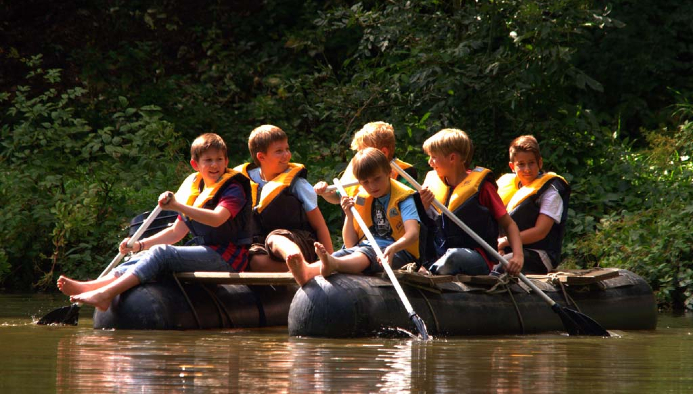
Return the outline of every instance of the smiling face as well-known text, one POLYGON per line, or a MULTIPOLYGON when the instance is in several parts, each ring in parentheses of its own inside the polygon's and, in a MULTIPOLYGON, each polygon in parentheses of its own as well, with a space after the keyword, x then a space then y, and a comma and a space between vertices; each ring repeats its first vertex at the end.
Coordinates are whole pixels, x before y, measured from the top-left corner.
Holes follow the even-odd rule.
POLYGON ((228 159, 224 153, 224 152, 218 149, 211 148, 207 150, 200 155, 198 160, 191 160, 192 167, 201 174, 206 185, 210 185, 216 183, 225 172, 228 164, 228 159))
POLYGON ((520 152, 515 153, 513 161, 509 162, 509 165, 511 169, 518 177, 523 185, 528 185, 536 179, 542 167, 543 163, 541 159, 537 160, 533 152, 520 152))
POLYGON ((368 194, 376 198, 379 198, 384 196, 390 192, 390 186, 391 186, 389 173, 379 170, 374 173, 374 175, 361 179, 359 179, 359 183, 364 189, 368 194))
POLYGON ((270 175, 270 174, 277 175, 284 172, 287 169, 291 159, 291 152, 289 148, 288 140, 274 141, 268 147, 266 152, 258 152, 257 157, 260 162, 263 174, 270 175))
POLYGON ((440 179, 444 180, 452 175, 455 167, 454 164, 455 153, 447 154, 435 153, 431 152, 429 158, 428 162, 429 166, 433 168, 440 179))

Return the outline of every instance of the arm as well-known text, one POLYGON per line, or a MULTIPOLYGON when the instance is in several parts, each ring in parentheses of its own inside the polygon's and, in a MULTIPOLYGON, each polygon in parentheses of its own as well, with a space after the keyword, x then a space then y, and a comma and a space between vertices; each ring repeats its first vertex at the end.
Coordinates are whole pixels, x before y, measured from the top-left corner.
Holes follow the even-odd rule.
POLYGON ((404 223, 405 232, 403 236, 390 245, 383 251, 383 255, 388 259, 388 262, 391 262, 393 258, 395 253, 405 249, 411 245, 419 239, 420 227, 420 223, 416 220, 405 220, 404 223))
POLYGON ((353 199, 344 195, 341 200, 341 206, 346 215, 345 218, 342 231, 342 235, 344 244, 347 248, 351 247, 356 246, 359 240, 358 235, 354 226, 354 221, 353 214, 350 209, 354 204, 353 199))
MULTIPOLYGON (((523 245, 530 244, 544 239, 548 234, 553 226, 554 220, 548 216, 543 214, 539 214, 536 221, 535 226, 524 230, 520 232, 520 237, 523 245)), ((506 247, 510 246, 510 244, 507 237, 499 238, 498 249, 502 250, 506 247)))
POLYGON ((519 229, 517 225, 507 213, 498 219, 498 222, 504 230, 506 234, 513 252, 513 257, 508 260, 509 265, 505 268, 508 273, 512 275, 517 275, 522 269, 524 262, 524 255, 522 246, 522 242, 519 229))
MULTIPOLYGON (((227 221, 231 217, 231 213, 227 209, 220 205, 219 205, 213 210, 189 206, 177 201, 174 195, 167 204, 163 204, 160 197, 159 204, 162 208, 175 211, 186 216, 195 221, 212 227, 218 227, 227 221)), ((161 195, 165 195, 170 192, 166 192, 161 195)))
POLYGON ((313 186, 314 190, 317 195, 321 196, 328 202, 332 204, 336 204, 340 203, 339 197, 335 191, 327 191, 328 184, 324 181, 320 181, 313 186))
POLYGON ((134 244, 132 248, 127 248, 127 243, 130 238, 125 238, 120 244, 119 249, 121 253, 126 253, 131 251, 138 252, 142 250, 146 250, 158 244, 167 244, 171 245, 176 243, 183 239, 188 232, 188 226, 179 219, 177 219, 172 226, 161 231, 150 237, 140 240, 134 244))
POLYGON ((329 231, 323 216, 319 208, 316 208, 310 212, 306 212, 307 218, 311 226, 316 232, 317 237, 317 241, 323 244, 328 253, 333 253, 333 247, 329 231))

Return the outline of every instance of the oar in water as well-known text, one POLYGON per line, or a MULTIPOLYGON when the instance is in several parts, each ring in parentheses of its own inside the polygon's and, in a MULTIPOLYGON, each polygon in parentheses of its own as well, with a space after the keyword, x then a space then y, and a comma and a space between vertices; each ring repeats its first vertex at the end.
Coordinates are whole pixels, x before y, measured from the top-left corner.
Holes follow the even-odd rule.
MULTIPOLYGON (((356 209, 352 205, 351 211, 365 235, 374 249, 381 262, 383 267, 395 289, 410 318, 419 332, 423 340, 428 340, 429 337, 425 323, 413 309, 402 288, 394 274, 387 260, 380 249, 372 234, 356 209)), ((333 182, 341 195, 346 196, 347 194, 343 186, 336 177, 333 182)))
MULTIPOLYGON (((79 312, 81 305, 80 303, 74 303, 69 306, 62 307, 49 312, 36 323, 40 325, 58 324, 65 325, 77 325, 79 316, 79 312)), ((138 240, 160 213, 162 209, 158 204, 144 222, 129 240, 127 245, 130 249, 138 240)), ((125 257, 124 253, 120 252, 99 276, 100 278, 106 275, 125 257)))
MULTIPOLYGON (((567 332, 571 335, 584 335, 610 337, 610 334, 593 319, 579 312, 569 308, 561 306, 549 297, 524 275, 521 272, 518 277, 526 284, 547 303, 549 304, 554 312, 558 314, 567 332)), ((508 261, 451 212, 445 205, 434 199, 433 204, 469 235, 490 254, 499 261, 505 268, 509 265, 508 261)), ((418 182, 401 169, 393 160, 390 165, 415 188, 420 191, 422 187, 418 182)))

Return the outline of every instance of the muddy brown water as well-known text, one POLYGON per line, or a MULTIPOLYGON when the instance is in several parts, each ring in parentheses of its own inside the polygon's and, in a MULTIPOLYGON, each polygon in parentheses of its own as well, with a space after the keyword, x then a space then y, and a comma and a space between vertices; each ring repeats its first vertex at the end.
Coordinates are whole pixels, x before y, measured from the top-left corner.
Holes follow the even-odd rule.
POLYGON ((0 295, 0 393, 165 393, 188 392, 213 393, 315 393, 323 392, 390 393, 693 393, 693 314, 659 314, 658 329, 651 331, 613 331, 613 338, 568 337, 562 333, 524 336, 438 338, 425 342, 414 339, 326 339, 289 337, 285 327, 249 330, 182 331, 120 331, 92 329, 91 308, 83 307, 78 327, 37 326, 33 323, 50 310, 67 304, 64 297, 40 295, 0 295))

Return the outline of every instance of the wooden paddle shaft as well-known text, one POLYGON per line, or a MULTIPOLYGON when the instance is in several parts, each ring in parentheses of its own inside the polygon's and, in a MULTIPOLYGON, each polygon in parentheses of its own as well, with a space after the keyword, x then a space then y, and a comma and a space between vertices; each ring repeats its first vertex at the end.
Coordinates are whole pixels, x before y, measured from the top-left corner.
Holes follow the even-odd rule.
MULTIPOLYGON (((434 199, 433 204, 437 209, 445 214, 451 220, 462 229, 470 236, 490 254, 499 261, 505 268, 509 265, 508 261, 464 223, 445 206, 436 199, 434 199)), ((550 305, 552 306, 556 303, 542 291, 531 281, 521 273, 518 274, 519 278, 546 301, 550 305)), ((421 190, 422 186, 413 178, 403 170, 392 160, 391 166, 404 178, 419 191, 421 190)))
MULTIPOLYGON (((381 262, 383 267, 400 298, 406 310, 410 316, 415 313, 412 307, 392 270, 389 263, 384 256, 372 234, 356 209, 352 206, 350 209, 362 230, 374 249, 381 262)), ((336 177, 333 181, 338 190, 342 195, 347 196, 347 194, 339 180, 336 177)))

